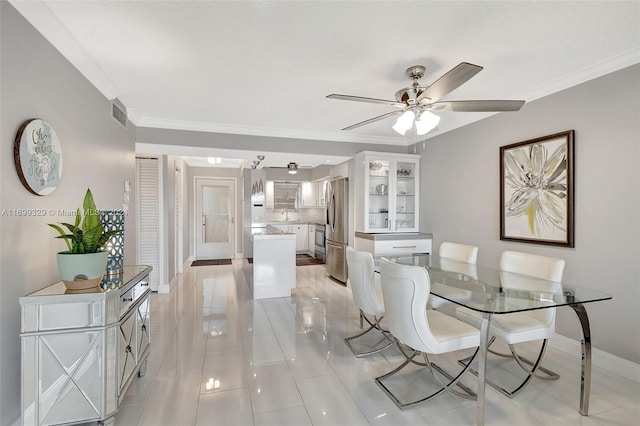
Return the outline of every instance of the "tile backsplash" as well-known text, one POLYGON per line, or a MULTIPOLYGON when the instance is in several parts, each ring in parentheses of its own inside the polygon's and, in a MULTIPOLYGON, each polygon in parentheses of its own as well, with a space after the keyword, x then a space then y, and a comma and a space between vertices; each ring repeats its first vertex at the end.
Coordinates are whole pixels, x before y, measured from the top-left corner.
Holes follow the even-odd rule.
POLYGON ((291 210, 287 210, 286 213, 281 209, 266 209, 265 214, 265 222, 294 221, 298 221, 314 223, 325 223, 326 219, 326 209, 322 208, 304 208, 306 209, 291 210))

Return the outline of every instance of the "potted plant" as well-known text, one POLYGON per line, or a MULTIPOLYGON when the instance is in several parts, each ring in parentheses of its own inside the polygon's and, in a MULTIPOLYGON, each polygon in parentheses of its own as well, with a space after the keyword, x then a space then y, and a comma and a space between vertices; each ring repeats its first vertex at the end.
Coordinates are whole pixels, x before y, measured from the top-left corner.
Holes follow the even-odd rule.
POLYGON ((89 289, 98 286, 104 274, 108 258, 108 252, 102 248, 111 236, 122 232, 122 230, 112 230, 104 233, 100 214, 96 207, 91 190, 87 189, 83 203, 83 209, 77 208, 74 224, 61 222, 57 224, 47 224, 61 234, 55 238, 64 239, 69 251, 58 252, 57 257, 58 267, 62 280, 67 288, 73 290, 89 289))

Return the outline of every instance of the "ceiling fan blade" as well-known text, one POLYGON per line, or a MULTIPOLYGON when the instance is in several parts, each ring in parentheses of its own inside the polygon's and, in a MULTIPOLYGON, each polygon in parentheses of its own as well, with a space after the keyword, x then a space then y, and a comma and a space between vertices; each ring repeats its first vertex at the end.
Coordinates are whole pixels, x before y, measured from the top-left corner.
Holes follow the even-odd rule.
POLYGON ((450 70, 425 89, 417 98, 417 102, 420 102, 422 99, 429 98, 433 103, 463 84, 483 69, 483 67, 465 62, 463 62, 450 70))
POLYGON ((405 111, 399 110, 398 111, 394 111, 363 121, 344 128, 341 130, 351 130, 355 128, 363 126, 389 117, 402 114, 405 111))
POLYGON ((518 100, 469 100, 467 101, 451 101, 435 102, 433 106, 444 106, 453 111, 466 112, 490 112, 513 111, 519 111, 526 101, 518 100))
POLYGON ((390 105, 398 107, 405 107, 406 105, 400 102, 390 100, 386 100, 374 98, 355 96, 349 95, 335 94, 331 94, 326 96, 326 98, 353 101, 370 103, 374 103, 390 105))

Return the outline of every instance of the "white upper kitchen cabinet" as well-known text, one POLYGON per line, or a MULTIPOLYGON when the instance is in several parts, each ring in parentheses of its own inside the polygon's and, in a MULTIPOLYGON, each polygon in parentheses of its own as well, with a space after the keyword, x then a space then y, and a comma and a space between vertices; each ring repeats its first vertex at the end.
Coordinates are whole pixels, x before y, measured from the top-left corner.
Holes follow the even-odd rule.
POLYGON ((325 207, 326 205, 325 196, 327 181, 325 180, 302 182, 300 187, 301 197, 301 202, 299 206, 301 208, 325 207))
POLYGON ((318 187, 317 182, 306 181, 300 184, 301 199, 300 208, 311 207, 318 207, 318 187))
POLYGON ((355 169, 356 231, 367 233, 419 232, 419 175, 420 156, 411 154, 380 153, 365 151, 358 154, 355 158, 355 169))

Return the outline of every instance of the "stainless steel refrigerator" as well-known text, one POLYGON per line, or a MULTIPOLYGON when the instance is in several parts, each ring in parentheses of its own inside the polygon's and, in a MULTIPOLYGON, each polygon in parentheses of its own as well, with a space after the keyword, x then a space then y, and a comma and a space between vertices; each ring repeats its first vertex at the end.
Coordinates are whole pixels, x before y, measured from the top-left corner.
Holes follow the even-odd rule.
POLYGON ((327 187, 327 199, 326 252, 327 255, 326 266, 328 274, 333 278, 343 283, 347 283, 346 248, 348 244, 348 178, 344 178, 330 181, 327 187))

